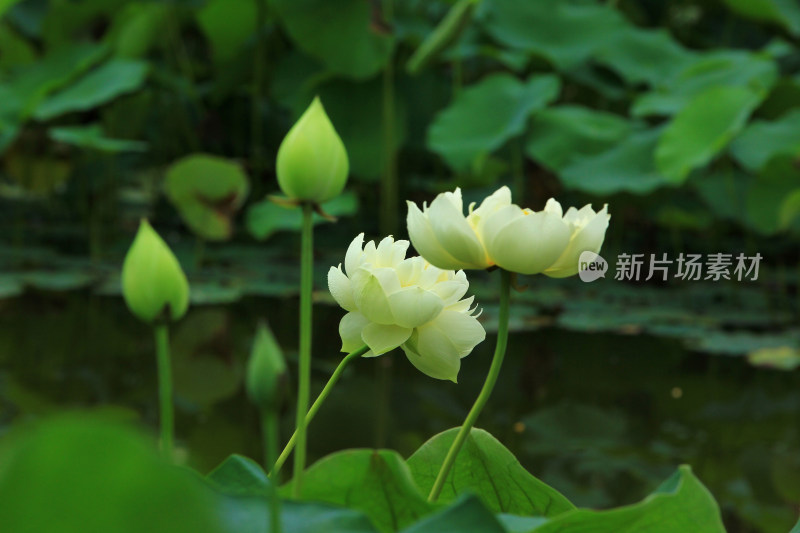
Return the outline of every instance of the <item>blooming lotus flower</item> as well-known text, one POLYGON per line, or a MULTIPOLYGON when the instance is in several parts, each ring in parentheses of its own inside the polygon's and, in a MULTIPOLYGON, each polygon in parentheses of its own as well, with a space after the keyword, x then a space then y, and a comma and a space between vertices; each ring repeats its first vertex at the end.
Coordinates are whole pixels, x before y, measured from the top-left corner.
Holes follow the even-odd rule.
POLYGON ((364 356, 378 356, 400 346, 413 366, 431 377, 455 381, 460 367, 460 359, 468 355, 476 345, 485 339, 485 330, 478 320, 472 307, 473 297, 462 299, 468 288, 468 282, 463 271, 442 270, 430 264, 421 257, 405 257, 410 242, 387 237, 376 246, 373 240, 365 244, 362 233, 351 242, 346 254, 344 272, 341 265, 329 269, 328 282, 330 291, 334 298, 348 312, 341 320, 339 330, 342 341, 342 351, 351 352, 366 344, 370 349, 364 356))
MULTIPOLYGON (((542 272, 549 277, 560 278, 576 275, 579 271, 579 257, 583 252, 588 251, 597 254, 600 250, 604 241, 605 235, 610 220, 607 203, 600 211, 596 212, 592 209, 591 204, 587 204, 579 210, 573 207, 569 208, 561 219, 570 227, 570 238, 566 248, 555 262, 542 272)), ((562 215, 562 207, 556 200, 551 198, 545 206, 545 211, 553 214, 562 215)))
POLYGON ((484 200, 478 208, 473 210, 474 204, 469 205, 469 214, 465 217, 463 213, 463 203, 460 187, 453 192, 438 194, 429 207, 424 203, 422 211, 412 202, 408 201, 407 225, 410 239, 419 253, 432 264, 442 269, 483 269, 493 266, 495 262, 485 247, 486 242, 482 235, 487 220, 496 212, 511 205, 511 193, 508 187, 503 186, 484 200))
POLYGON ((422 211, 410 201, 407 223, 411 241, 422 256, 433 264, 443 268, 485 268, 495 265, 509 271, 524 274, 542 273, 552 277, 566 277, 578 273, 578 258, 583 251, 600 252, 610 217, 605 206, 597 213, 588 204, 579 210, 572 207, 564 214, 561 205, 554 199, 550 199, 543 210, 538 212, 512 204, 510 191, 505 185, 483 201, 477 210, 470 205, 468 216, 463 215, 460 189, 438 195, 429 208, 424 205, 422 211))
POLYGON ((276 173, 280 188, 290 199, 318 203, 322 203, 339 195, 346 184, 349 167, 347 152, 340 138, 317 97, 290 130, 279 147, 276 162, 276 173))

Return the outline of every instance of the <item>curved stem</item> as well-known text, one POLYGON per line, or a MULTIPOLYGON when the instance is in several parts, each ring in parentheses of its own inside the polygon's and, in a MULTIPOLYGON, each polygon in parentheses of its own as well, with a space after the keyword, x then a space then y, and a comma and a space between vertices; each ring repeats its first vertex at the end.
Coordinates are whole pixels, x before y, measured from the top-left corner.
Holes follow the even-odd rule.
POLYGON ((172 390, 171 363, 168 333, 168 327, 166 323, 155 324, 155 338, 157 358, 160 416, 161 446, 163 455, 169 460, 173 460, 174 420, 172 390))
POLYGON ((312 301, 313 279, 313 205, 307 201, 303 206, 303 212, 301 242, 301 267, 299 349, 298 390, 296 419, 297 449, 294 459, 294 475, 293 494, 295 498, 299 497, 306 458, 306 429, 305 414, 308 410, 310 382, 311 352, 312 301))
MULTIPOLYGON (((366 345, 350 353, 344 357, 335 370, 325 386, 307 413, 304 420, 304 425, 307 426, 311 421, 334 386, 337 382, 348 363, 352 360, 360 357, 370 349, 366 345)), ((295 445, 298 439, 299 430, 296 430, 275 463, 270 473, 270 477, 276 476, 287 459, 295 445)))
POLYGON ((490 396, 497 380, 503 361, 506 349, 508 334, 509 304, 510 297, 511 273, 501 269, 501 286, 499 320, 496 346, 492 361, 484 384, 474 404, 460 429, 447 454, 428 497, 429 502, 437 501, 449 473, 461 448, 490 396))

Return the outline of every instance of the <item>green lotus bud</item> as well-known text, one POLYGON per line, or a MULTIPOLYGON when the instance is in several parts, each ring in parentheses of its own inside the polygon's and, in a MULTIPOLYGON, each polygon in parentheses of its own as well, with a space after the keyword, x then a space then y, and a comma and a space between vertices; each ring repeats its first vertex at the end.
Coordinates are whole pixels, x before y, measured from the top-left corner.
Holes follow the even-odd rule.
POLYGON ((272 332, 266 324, 259 324, 247 369, 246 382, 246 392, 251 401, 263 410, 269 409, 274 410, 278 409, 284 394, 287 383, 287 367, 280 347, 272 332))
POLYGON ((152 322, 158 319, 178 320, 184 315, 188 307, 189 295, 189 287, 187 279, 178 261, 168 246, 144 218, 140 224, 138 232, 125 258, 122 270, 122 288, 125 301, 132 313, 145 322, 152 322))
POLYGON ((277 155, 276 170, 279 186, 286 195, 295 200, 321 203, 340 195, 346 183, 349 167, 347 152, 340 138, 329 119, 317 96, 308 108, 290 130, 282 142, 277 155))

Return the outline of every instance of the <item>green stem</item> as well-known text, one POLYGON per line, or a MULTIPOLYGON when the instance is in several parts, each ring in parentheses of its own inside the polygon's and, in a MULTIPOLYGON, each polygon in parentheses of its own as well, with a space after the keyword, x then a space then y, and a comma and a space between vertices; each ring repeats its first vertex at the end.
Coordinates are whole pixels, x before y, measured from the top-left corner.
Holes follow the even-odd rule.
POLYGON ((173 456, 174 418, 173 409, 171 366, 169 343, 168 327, 166 323, 155 324, 155 338, 157 358, 160 412, 161 445, 164 456, 170 460, 173 456))
POLYGON ((428 497, 429 502, 437 501, 449 473, 461 448, 490 396, 497 380, 505 354, 508 336, 509 305, 510 295, 510 281, 511 273, 501 269, 501 285, 499 318, 496 347, 491 365, 484 384, 474 404, 460 429, 447 454, 428 497))
MULTIPOLYGON (((332 374, 327 383, 305 416, 303 423, 304 427, 308 425, 312 420, 329 394, 333 387, 337 382, 348 363, 354 359, 360 357, 370 349, 366 345, 350 353, 344 357, 332 374)), ((278 473, 290 454, 298 439, 300 424, 297 430, 293 434, 275 463, 270 473, 270 477, 274 478, 278 473)))
POLYGON ((308 410, 310 390, 311 346, 313 271, 313 205, 308 202, 303 204, 303 215, 301 239, 301 277, 300 300, 300 324, 298 386, 296 421, 297 443, 297 449, 294 459, 294 474, 293 495, 296 499, 301 492, 302 476, 305 468, 306 456, 306 429, 305 414, 308 410))
MULTIPOLYGON (((279 443, 278 417, 276 412, 271 409, 262 410, 262 420, 263 442, 265 449, 265 468, 270 468, 271 465, 275 463, 275 457, 279 443)), ((273 489, 270 500, 270 510, 271 532, 278 533, 282 532, 281 515, 281 504, 277 489, 277 483, 272 484, 273 489)))

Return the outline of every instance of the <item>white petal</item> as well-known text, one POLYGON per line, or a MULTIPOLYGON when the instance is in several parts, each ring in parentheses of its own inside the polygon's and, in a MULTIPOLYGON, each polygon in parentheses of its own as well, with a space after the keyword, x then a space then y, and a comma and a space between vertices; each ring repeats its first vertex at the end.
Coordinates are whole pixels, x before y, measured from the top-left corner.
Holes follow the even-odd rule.
POLYGON ((433 330, 437 330, 443 334, 454 348, 460 359, 467 356, 477 344, 485 340, 486 333, 481 323, 475 318, 467 314, 448 309, 439 314, 439 316, 430 323, 420 328, 419 327, 420 339, 431 333, 433 330))
POLYGON ((569 227, 560 217, 544 212, 535 212, 517 219, 503 227, 495 236, 493 240, 487 243, 492 257, 499 266, 509 271, 524 274, 534 274, 539 273, 552 266, 565 250, 570 240, 571 233, 569 227))
POLYGON ((483 226, 488 218, 496 211, 511 204, 511 193, 507 186, 503 186, 496 191, 491 195, 483 200, 481 204, 478 208, 471 212, 467 219, 474 228, 480 240, 483 230, 483 226))
POLYGON ((501 208, 491 214, 486 218, 481 226, 481 238, 489 251, 491 257, 491 244, 494 240, 499 232, 506 226, 512 222, 525 216, 521 208, 513 204, 501 208))
POLYGON ((362 338, 362 330, 370 323, 364 316, 356 312, 350 312, 341 319, 339 326, 339 333, 342 340, 341 352, 351 352, 360 348, 365 344, 362 338))
POLYGON ((460 366, 460 359, 454 351, 440 351, 442 352, 431 351, 431 344, 430 339, 425 341, 424 345, 424 352, 417 351, 420 344, 416 331, 407 342, 401 346, 409 361, 419 370, 425 374, 436 379, 449 380, 457 383, 457 377, 460 366))
POLYGON ((392 253, 394 242, 394 240, 390 235, 381 240, 377 248, 377 257, 375 266, 384 267, 388 267, 392 265, 392 253))
MULTIPOLYGON (((370 271, 363 267, 351 277, 353 291, 354 301, 359 311, 372 322, 376 322, 380 324, 392 324, 394 321, 389 304, 387 295, 383 288, 380 280, 370 271)), ((388 269, 377 269, 376 272, 379 270, 390 270, 388 269)))
POLYGON ((360 266, 363 253, 363 244, 364 234, 361 233, 352 241, 347 250, 345 258, 345 270, 348 276, 352 276, 353 274, 358 268, 360 266))
POLYGON ((408 328, 414 328, 433 320, 444 308, 444 301, 436 294, 418 286, 404 287, 388 297, 392 313, 396 324, 408 328))
POLYGON ((444 305, 448 306, 455 303, 464 296, 468 289, 469 285, 465 280, 457 279, 437 283, 430 288, 431 291, 435 293, 444 301, 444 305))
POLYGON ((546 203, 544 210, 546 212, 551 213, 559 217, 563 217, 563 210, 561 204, 554 198, 550 198, 546 203))
POLYGON ((549 276, 557 278, 567 277, 577 274, 579 270, 578 262, 582 252, 587 251, 598 253, 602 246, 610 218, 607 212, 607 205, 585 225, 574 233, 566 249, 555 263, 543 273, 549 276))
POLYGON ((407 227, 410 239, 418 253, 430 263, 446 269, 459 269, 468 266, 464 263, 457 260, 444 249, 434 234, 427 216, 421 212, 414 202, 407 201, 409 211, 407 217, 407 227))
POLYGON ((394 325, 383 325, 371 323, 362 328, 362 338, 365 344, 369 346, 374 355, 381 355, 399 346, 409 338, 413 330, 412 328, 406 328, 394 325))
POLYGON ((329 290, 334 298, 341 307, 348 311, 356 311, 357 309, 353 297, 353 293, 350 280, 341 270, 341 264, 337 267, 330 267, 328 274, 328 284, 329 290))
POLYGON ((446 307, 447 310, 454 311, 466 314, 471 314, 470 309, 474 300, 474 295, 467 298, 459 301, 446 307))
MULTIPOLYGON (((481 269, 490 266, 483 246, 461 211, 456 209, 452 202, 439 195, 432 203, 427 213, 433 233, 440 244, 450 255, 470 268, 481 269)), ((462 265, 457 268, 466 268, 462 265)))
POLYGON ((408 240, 399 240, 394 243, 392 250, 391 261, 391 266, 396 266, 402 262, 405 258, 408 248, 410 244, 408 240))

